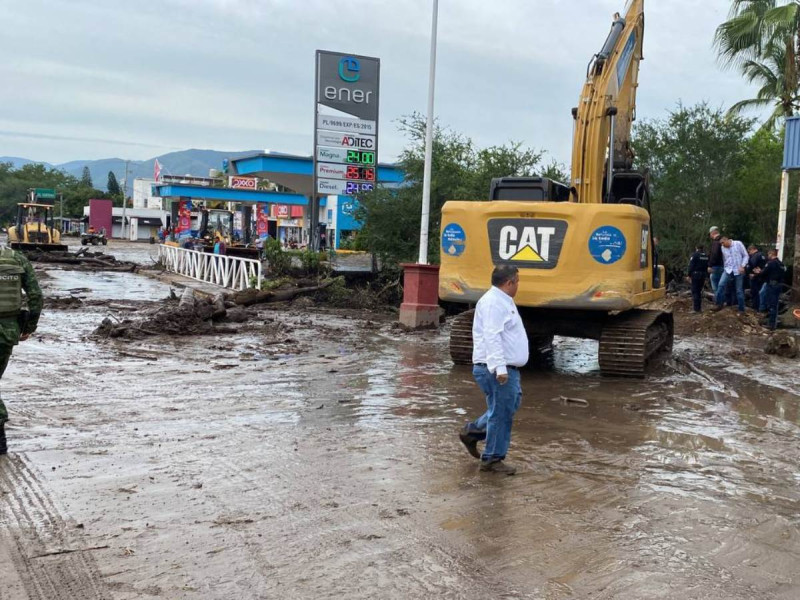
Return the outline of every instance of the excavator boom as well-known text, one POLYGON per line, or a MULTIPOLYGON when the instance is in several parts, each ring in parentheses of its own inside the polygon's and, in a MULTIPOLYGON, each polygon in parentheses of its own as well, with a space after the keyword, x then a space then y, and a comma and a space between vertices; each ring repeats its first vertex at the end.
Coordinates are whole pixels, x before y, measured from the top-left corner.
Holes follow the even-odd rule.
POLYGON ((639 65, 643 57, 644 15, 643 0, 629 0, 623 15, 615 15, 610 32, 602 48, 591 60, 587 69, 587 76, 577 106, 573 111, 575 122, 573 145, 571 183, 576 191, 577 200, 582 203, 616 202, 622 196, 614 194, 614 170, 631 171, 633 156, 630 144, 631 125, 635 118, 639 65))

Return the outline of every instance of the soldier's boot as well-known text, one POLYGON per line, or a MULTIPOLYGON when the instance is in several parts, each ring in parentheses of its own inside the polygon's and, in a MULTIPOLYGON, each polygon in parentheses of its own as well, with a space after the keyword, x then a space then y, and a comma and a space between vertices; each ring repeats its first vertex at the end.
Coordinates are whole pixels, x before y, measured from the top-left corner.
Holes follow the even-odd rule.
POLYGON ((7 442, 5 432, 5 428, 4 430, 5 424, 0 422, 0 455, 7 454, 7 442))

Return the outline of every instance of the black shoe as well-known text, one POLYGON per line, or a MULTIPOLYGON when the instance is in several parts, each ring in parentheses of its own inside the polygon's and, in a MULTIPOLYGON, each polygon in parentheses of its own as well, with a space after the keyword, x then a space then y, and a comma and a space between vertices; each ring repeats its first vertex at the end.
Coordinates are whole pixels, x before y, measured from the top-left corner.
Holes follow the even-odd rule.
POLYGON ((477 448, 478 440, 473 437, 469 432, 469 425, 465 425, 459 433, 459 437, 461 441, 464 445, 469 453, 475 458, 480 459, 481 455, 477 448))
POLYGON ((7 442, 4 427, 4 423, 0 423, 0 455, 7 454, 7 442))
POLYGON ((496 460, 494 461, 482 461, 480 468, 480 471, 485 472, 490 472, 508 475, 508 476, 515 475, 517 468, 507 464, 502 460, 496 460))

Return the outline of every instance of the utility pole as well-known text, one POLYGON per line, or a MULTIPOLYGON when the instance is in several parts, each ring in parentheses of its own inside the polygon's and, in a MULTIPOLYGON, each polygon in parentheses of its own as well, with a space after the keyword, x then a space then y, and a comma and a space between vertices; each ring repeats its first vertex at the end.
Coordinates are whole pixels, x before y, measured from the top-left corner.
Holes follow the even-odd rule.
POLYGON ((126 235, 126 187, 127 183, 128 175, 129 160, 126 160, 125 172, 125 176, 123 180, 122 189, 122 221, 121 225, 122 239, 127 239, 129 235, 126 235))
POLYGON ((60 217, 59 230, 63 233, 64 226, 63 223, 63 193, 59 193, 60 201, 60 217))
POLYGON ((432 158, 432 141, 434 121, 434 97, 437 39, 438 0, 434 0, 433 7, 430 56, 427 113, 423 184, 423 190, 418 264, 428 265, 428 250, 430 207, 431 170, 432 158))

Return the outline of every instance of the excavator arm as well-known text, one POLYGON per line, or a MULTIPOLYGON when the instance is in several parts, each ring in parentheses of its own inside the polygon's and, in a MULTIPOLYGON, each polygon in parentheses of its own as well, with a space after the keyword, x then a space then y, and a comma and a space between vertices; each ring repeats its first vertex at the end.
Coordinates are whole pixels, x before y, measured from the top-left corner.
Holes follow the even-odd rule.
POLYGON ((572 161, 572 183, 579 203, 618 202, 622 200, 642 199, 641 179, 621 183, 621 190, 615 190, 614 180, 617 172, 630 174, 633 158, 630 142, 631 125, 635 118, 639 65, 643 58, 644 12, 644 0, 628 0, 623 16, 616 14, 609 35, 601 51, 592 58, 587 70, 587 79, 583 87, 578 106, 572 111, 575 122, 572 161))

